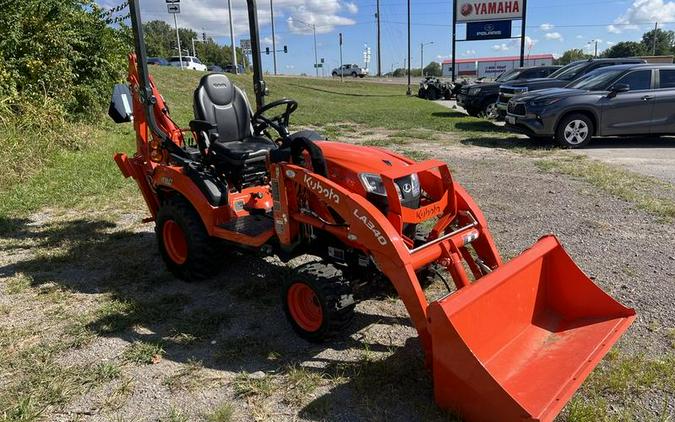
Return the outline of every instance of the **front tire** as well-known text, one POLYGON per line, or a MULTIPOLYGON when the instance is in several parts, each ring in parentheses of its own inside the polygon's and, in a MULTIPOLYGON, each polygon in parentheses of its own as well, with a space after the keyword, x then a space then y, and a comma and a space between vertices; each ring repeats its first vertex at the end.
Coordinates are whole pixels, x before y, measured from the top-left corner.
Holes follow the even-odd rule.
POLYGON ((341 272, 333 266, 319 262, 312 262, 296 268, 284 283, 282 290, 282 301, 285 315, 296 333, 302 338, 310 342, 319 343, 342 332, 353 321, 355 304, 350 283, 343 278, 341 272))
POLYGON ((594 126, 592 120, 587 116, 583 114, 572 114, 565 117, 559 124, 556 130, 555 139, 558 144, 564 148, 580 148, 588 144, 590 141, 594 132, 594 126))
POLYGON ((356 72, 352 72, 351 75, 354 79, 355 78, 358 76, 356 72))
POLYGON ((189 282, 207 279, 218 273, 220 269, 218 255, 220 251, 217 240, 209 236, 198 213, 188 202, 181 198, 170 198, 161 205, 157 214, 155 230, 158 242, 159 251, 169 271, 178 278, 189 282))
POLYGON ((338 75, 338 73, 336 72, 332 72, 332 77, 337 77, 338 75))

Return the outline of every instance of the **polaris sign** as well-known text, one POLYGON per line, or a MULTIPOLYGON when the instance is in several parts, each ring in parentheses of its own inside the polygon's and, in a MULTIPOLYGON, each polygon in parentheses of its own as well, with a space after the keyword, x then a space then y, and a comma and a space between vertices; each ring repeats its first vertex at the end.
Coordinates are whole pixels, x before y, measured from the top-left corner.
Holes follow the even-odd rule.
POLYGON ((507 20, 522 19, 524 7, 524 0, 499 0, 495 1, 483 0, 457 0, 455 14, 457 22, 469 22, 495 20, 507 20))
POLYGON ((512 29, 512 21, 508 20, 502 21, 494 21, 472 22, 467 23, 466 36, 466 40, 484 40, 497 39, 510 38, 512 29))

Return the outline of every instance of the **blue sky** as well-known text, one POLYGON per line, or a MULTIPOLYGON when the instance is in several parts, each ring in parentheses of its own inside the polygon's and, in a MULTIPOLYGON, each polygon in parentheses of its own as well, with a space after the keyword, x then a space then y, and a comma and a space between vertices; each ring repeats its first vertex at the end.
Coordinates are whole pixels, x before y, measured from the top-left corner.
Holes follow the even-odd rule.
MULTIPOLYGON (((675 1, 663 0, 570 0, 566 1, 528 0, 527 35, 532 54, 547 53, 559 54, 570 48, 588 48, 591 40, 598 40, 600 52, 618 41, 639 39, 643 32, 653 28, 655 21, 659 21, 662 28, 675 29, 675 1)), ((375 72, 376 47, 375 0, 273 0, 278 50, 287 44, 290 53, 277 53, 277 68, 279 73, 294 74, 304 73, 313 74, 314 53, 311 29, 297 21, 316 24, 319 56, 326 59, 326 74, 339 63, 338 32, 344 33, 343 57, 344 63, 362 63, 364 46, 368 45, 372 50, 371 74, 375 72)), ((425 46, 425 64, 432 60, 440 61, 451 56, 451 38, 452 2, 448 0, 412 0, 412 64, 418 67, 420 62, 420 43, 434 42, 425 46)), ((383 72, 402 66, 407 55, 407 0, 381 0, 382 40, 382 66, 383 72)), ((229 23, 227 15, 227 0, 181 0, 182 13, 178 17, 179 26, 190 27, 200 33, 204 31, 221 43, 229 44, 229 23)), ((457 58, 518 55, 519 49, 518 40, 461 42, 457 44, 457 58)), ((173 24, 173 18, 166 13, 165 3, 161 0, 140 0, 144 20, 161 19, 173 24)), ((247 18, 244 0, 232 0, 236 38, 247 38, 247 18)), ((270 0, 258 0, 263 48, 271 43, 270 0)), ((272 71, 272 56, 263 55, 264 70, 272 71)), ((110 7, 118 4, 120 0, 98 0, 103 6, 110 7)), ((514 22, 513 35, 520 35, 520 23, 514 22)), ((458 25, 458 38, 464 38, 464 25, 458 25)))

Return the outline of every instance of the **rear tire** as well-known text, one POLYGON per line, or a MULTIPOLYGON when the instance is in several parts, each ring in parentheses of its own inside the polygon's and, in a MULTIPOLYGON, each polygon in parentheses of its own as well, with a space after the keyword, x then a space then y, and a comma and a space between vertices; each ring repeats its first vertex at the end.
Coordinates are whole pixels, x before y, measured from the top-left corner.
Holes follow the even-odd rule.
POLYGON ((563 148, 580 148, 588 144, 590 141, 594 132, 594 126, 592 120, 587 116, 583 114, 570 114, 562 119, 556 130, 555 137, 556 142, 563 148))
POLYGON ((181 198, 170 198, 162 204, 157 214, 155 230, 158 242, 159 251, 170 272, 177 277, 188 282, 203 280, 212 277, 220 271, 222 261, 218 256, 221 251, 218 240, 209 236, 198 213, 188 202, 181 198))
POLYGON ((340 333, 353 321, 355 304, 350 283, 343 278, 340 271, 331 265, 320 262, 312 262, 296 268, 284 283, 282 290, 282 301, 285 315, 296 333, 302 338, 310 342, 319 343, 340 333))
POLYGON ((332 77, 337 77, 338 75, 338 73, 336 72, 332 72, 332 77))
POLYGON ((480 117, 480 110, 475 109, 471 108, 467 108, 466 110, 469 115, 469 116, 476 117, 480 117))

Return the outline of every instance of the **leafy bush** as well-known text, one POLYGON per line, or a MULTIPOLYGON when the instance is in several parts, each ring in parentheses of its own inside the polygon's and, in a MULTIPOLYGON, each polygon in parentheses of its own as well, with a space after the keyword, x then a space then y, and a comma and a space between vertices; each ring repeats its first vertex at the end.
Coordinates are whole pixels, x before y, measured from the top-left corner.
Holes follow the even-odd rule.
MULTIPOLYGON (((107 25, 105 12, 91 0, 23 0, 4 10, 0 17, 0 95, 9 106, 26 102, 38 104, 48 98, 56 100, 68 114, 90 114, 100 111, 107 101, 111 85, 122 77, 125 64, 124 55, 128 48, 120 31, 107 25)), ((15 113, 20 111, 9 107, 15 113)))

